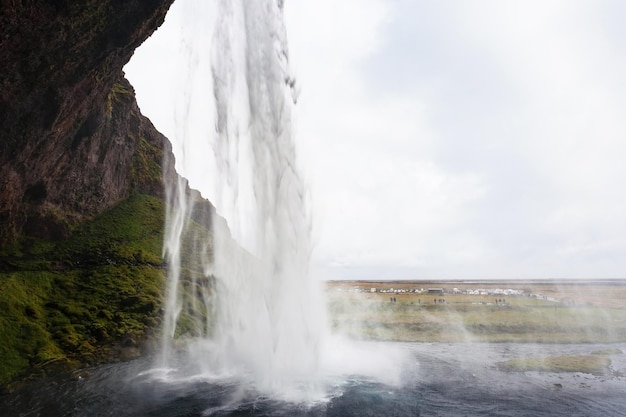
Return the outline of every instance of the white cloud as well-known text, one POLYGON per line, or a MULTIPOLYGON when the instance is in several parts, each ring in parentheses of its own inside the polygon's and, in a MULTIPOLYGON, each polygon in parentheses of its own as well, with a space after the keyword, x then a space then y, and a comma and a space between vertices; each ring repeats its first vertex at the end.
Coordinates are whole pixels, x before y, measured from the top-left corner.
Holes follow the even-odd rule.
MULTIPOLYGON (((623 116, 626 102, 626 86, 622 74, 626 67, 619 51, 625 45, 618 43, 603 30, 602 17, 591 2, 550 1, 534 8, 518 4, 489 3, 500 12, 499 18, 476 24, 474 20, 465 20, 476 44, 488 49, 512 81, 512 86, 519 100, 503 117, 519 120, 516 142, 506 142, 522 160, 524 169, 540 180, 536 185, 542 195, 549 197, 541 202, 545 218, 534 217, 527 220, 540 228, 537 233, 553 233, 559 228, 554 253, 571 252, 571 241, 580 239, 582 235, 598 244, 606 239, 611 239, 607 229, 618 227, 615 219, 624 217, 611 207, 624 207, 625 195, 619 191, 626 175, 621 158, 625 150, 624 136, 626 127, 623 116), (602 215, 611 211, 615 217, 602 215)), ((622 270, 625 265, 614 265, 622 270)))
MULTIPOLYGON (((433 237, 441 228, 450 229, 463 218, 464 204, 480 198, 485 191, 479 175, 472 173, 457 174, 444 172, 433 162, 434 144, 439 139, 430 124, 429 108, 420 96, 387 94, 383 92, 376 94, 363 73, 363 66, 385 48, 385 38, 392 11, 383 2, 363 2, 338 8, 334 5, 344 2, 330 2, 329 7, 314 5, 311 10, 302 4, 287 3, 287 23, 294 66, 303 88, 299 104, 298 136, 313 186, 318 237, 317 262, 339 265, 417 265, 459 256, 474 258, 478 245, 452 245, 443 253, 434 253, 430 250, 433 237)), ((472 240, 452 230, 450 240, 472 240)))
MULTIPOLYGON (((343 25, 337 25, 330 37, 315 38, 317 24, 311 12, 290 31, 292 48, 307 57, 296 68, 307 67, 302 74, 303 91, 312 83, 311 96, 302 105, 299 131, 305 148, 314 147, 316 195, 326 206, 320 249, 322 260, 334 259, 337 265, 364 266, 421 266, 427 273, 519 276, 590 275, 602 248, 615 251, 622 242, 611 229, 623 232, 624 194, 618 190, 626 177, 621 158, 623 151, 625 97, 623 43, 605 25, 610 6, 596 7, 596 3, 563 1, 521 2, 480 1, 474 2, 385 2, 386 10, 376 25, 364 24, 368 35, 361 39, 368 54, 342 55, 335 43, 343 38, 343 25), (297 36, 302 31, 314 36, 305 40, 297 36), (344 78, 334 78, 328 74, 350 74, 344 78)), ((626 265, 614 262, 611 269, 604 260, 600 273, 613 276, 626 272, 626 265)), ((355 27, 360 24, 357 6, 346 22, 355 27)))

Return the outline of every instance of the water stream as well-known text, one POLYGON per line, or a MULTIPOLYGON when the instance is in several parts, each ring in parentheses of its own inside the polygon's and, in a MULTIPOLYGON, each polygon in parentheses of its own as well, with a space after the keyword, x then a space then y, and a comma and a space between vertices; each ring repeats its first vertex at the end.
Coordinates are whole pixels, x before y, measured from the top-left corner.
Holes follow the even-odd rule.
POLYGON ((190 332, 197 337, 188 344, 188 357, 202 373, 214 375, 237 374, 253 381, 259 390, 266 392, 284 392, 287 387, 306 384, 308 393, 317 383, 325 316, 319 285, 309 274, 310 240, 310 218, 307 207, 308 192, 299 172, 292 123, 294 99, 294 81, 289 71, 287 42, 282 17, 282 2, 273 0, 253 1, 216 0, 212 2, 188 1, 183 3, 188 21, 184 38, 187 60, 183 61, 186 84, 181 92, 176 141, 181 142, 176 166, 183 174, 199 171, 198 164, 210 166, 200 184, 221 215, 228 219, 229 231, 216 218, 211 235, 196 232, 190 216, 195 196, 185 194, 183 181, 166 185, 170 206, 167 216, 165 254, 169 268, 161 367, 170 369, 174 360, 173 340, 181 333, 181 318, 199 311, 208 315, 208 321, 190 332), (185 267, 185 257, 202 266, 202 274, 185 267))

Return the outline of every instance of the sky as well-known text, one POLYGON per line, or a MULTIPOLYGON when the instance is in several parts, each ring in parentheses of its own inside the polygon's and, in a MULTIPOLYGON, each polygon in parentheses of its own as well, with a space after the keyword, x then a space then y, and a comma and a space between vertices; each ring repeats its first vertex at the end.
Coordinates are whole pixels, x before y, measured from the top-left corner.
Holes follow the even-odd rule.
MULTIPOLYGON (((428 0, 287 0, 284 7, 291 67, 299 85, 296 131, 300 165, 311 188, 314 244, 313 263, 315 272, 325 279, 626 278, 626 64, 626 3, 619 0, 428 0)), ((124 71, 135 88, 141 109, 168 138, 176 134, 167 104, 171 99, 162 81, 177 69, 172 56, 186 47, 169 29, 183 20, 176 12, 177 0, 164 25, 137 52, 124 71)))

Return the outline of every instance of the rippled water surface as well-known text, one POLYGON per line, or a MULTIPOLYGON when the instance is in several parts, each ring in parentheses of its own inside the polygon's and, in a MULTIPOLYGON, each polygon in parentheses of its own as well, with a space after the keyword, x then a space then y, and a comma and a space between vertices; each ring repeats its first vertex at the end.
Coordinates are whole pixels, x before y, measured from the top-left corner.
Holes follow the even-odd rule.
MULTIPOLYGON (((626 354, 611 355, 612 364, 609 372, 603 375, 576 373, 503 372, 496 367, 497 362, 513 358, 575 354, 587 354, 600 349, 619 349, 626 353, 626 345, 577 345, 487 344, 467 344, 401 344, 393 346, 409 353, 410 359, 403 369, 401 383, 389 385, 371 378, 357 376, 331 377, 324 380, 324 394, 311 401, 294 403, 258 394, 252 386, 227 377, 211 378, 205 376, 179 377, 165 370, 151 370, 149 360, 144 359, 121 364, 103 366, 67 376, 38 381, 13 394, 0 397, 0 416, 148 416, 155 417, 188 416, 464 416, 482 415, 503 416, 617 416, 626 414, 626 354)), ((383 356, 378 359, 384 363, 387 359, 383 356)))

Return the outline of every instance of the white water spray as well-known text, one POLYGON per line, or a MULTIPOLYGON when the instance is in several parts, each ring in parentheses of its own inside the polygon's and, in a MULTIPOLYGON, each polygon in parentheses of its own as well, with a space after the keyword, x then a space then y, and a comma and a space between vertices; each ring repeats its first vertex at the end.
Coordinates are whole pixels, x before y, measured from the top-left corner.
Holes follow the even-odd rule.
POLYGON ((320 289, 309 273, 310 241, 310 218, 307 208, 307 191, 298 171, 292 125, 293 79, 289 72, 285 31, 282 21, 282 0, 239 1, 221 0, 209 1, 185 1, 185 12, 195 16, 183 30, 187 71, 183 95, 179 95, 176 141, 180 142, 176 168, 184 175, 206 174, 200 187, 228 220, 235 241, 217 219, 212 220, 212 233, 208 234, 192 222, 198 197, 188 194, 182 181, 166 185, 169 205, 164 249, 168 267, 168 283, 164 325, 163 356, 164 366, 171 358, 174 335, 187 332, 197 337, 189 346, 199 368, 208 375, 234 373, 251 377, 259 390, 272 391, 305 381, 314 381, 318 373, 320 346, 325 320, 320 289), (203 314, 208 316, 206 323, 195 320, 203 314))
POLYGON ((168 270, 166 305, 163 321, 163 348, 157 368, 149 373, 177 385, 202 380, 238 384, 244 397, 262 395, 295 402, 319 401, 335 394, 354 377, 390 384, 402 383, 401 374, 410 359, 404 351, 378 343, 357 342, 328 335, 325 306, 319 282, 309 275, 310 227, 306 188, 298 171, 292 121, 295 83, 289 69, 281 0, 177 0, 169 11, 164 25, 144 46, 142 70, 130 79, 137 87, 141 106, 172 141, 177 171, 214 204, 220 216, 195 192, 190 192, 185 180, 166 184, 168 201, 164 249, 168 270), (170 89, 171 100, 141 103, 142 92, 159 84, 160 97, 170 89), (145 71, 147 56, 152 57, 154 72, 145 71), (167 117, 173 115, 173 123, 167 123, 167 117))

